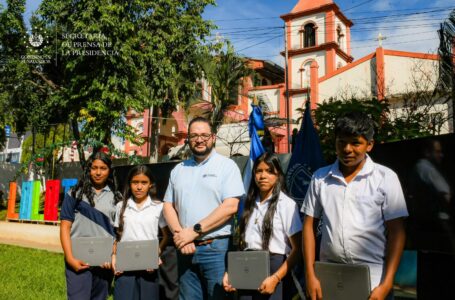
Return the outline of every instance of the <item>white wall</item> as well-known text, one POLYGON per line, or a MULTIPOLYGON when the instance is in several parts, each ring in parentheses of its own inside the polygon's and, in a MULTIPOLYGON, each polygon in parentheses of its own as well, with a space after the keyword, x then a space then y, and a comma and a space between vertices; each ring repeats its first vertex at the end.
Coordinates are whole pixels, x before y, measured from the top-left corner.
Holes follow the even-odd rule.
POLYGON ((249 155, 249 148, 250 142, 247 122, 238 123, 226 124, 221 125, 217 133, 217 138, 215 147, 216 151, 222 155, 229 157, 235 154, 245 155, 249 155))
MULTIPOLYGON (((272 112, 276 112, 280 110, 280 89, 276 89, 258 90, 249 92, 249 96, 253 97, 255 95, 257 96, 258 100, 261 99, 266 103, 271 113, 272 112)), ((248 116, 251 112, 251 99, 249 99, 248 110, 248 116)))
POLYGON ((344 59, 343 59, 338 55, 336 55, 335 58, 335 69, 338 69, 338 65, 340 62, 342 67, 346 65, 347 64, 344 59))
POLYGON ((375 59, 368 60, 336 76, 334 76, 324 81, 319 84, 319 103, 331 97, 344 98, 349 98, 352 96, 361 98, 366 96, 371 98, 371 89, 375 90, 374 81, 372 83, 372 76, 374 79, 375 73, 371 68, 371 64, 375 65, 375 59))
POLYGON ((386 95, 399 94, 411 91, 418 89, 422 91, 429 91, 433 90, 438 78, 438 61, 436 60, 414 58, 385 55, 384 59, 385 69, 385 75, 386 95))
POLYGON ((292 106, 291 117, 293 120, 297 120, 298 118, 302 116, 300 112, 296 111, 297 108, 304 108, 307 99, 307 95, 305 94, 302 94, 298 95, 293 95, 292 98, 292 106))
MULTIPOLYGON (((316 60, 319 66, 318 73, 318 77, 321 77, 325 75, 325 51, 318 51, 313 53, 303 54, 294 56, 291 61, 292 63, 292 80, 290 88, 293 89, 302 88, 301 81, 301 74, 300 69, 303 63, 309 60, 316 60)), ((305 87, 305 82, 304 85, 305 87)))

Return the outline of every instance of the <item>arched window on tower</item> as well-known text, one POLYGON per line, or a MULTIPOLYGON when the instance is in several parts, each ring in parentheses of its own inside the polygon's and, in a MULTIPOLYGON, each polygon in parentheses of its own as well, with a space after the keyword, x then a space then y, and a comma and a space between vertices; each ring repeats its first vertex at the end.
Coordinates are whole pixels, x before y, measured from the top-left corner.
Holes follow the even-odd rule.
POLYGON ((311 23, 309 23, 304 26, 304 41, 303 45, 306 49, 306 47, 311 47, 316 45, 316 29, 315 24, 311 23))
POLYGON ((311 60, 303 63, 300 69, 299 68, 301 80, 300 84, 300 88, 308 88, 310 85, 310 73, 312 60, 311 60))

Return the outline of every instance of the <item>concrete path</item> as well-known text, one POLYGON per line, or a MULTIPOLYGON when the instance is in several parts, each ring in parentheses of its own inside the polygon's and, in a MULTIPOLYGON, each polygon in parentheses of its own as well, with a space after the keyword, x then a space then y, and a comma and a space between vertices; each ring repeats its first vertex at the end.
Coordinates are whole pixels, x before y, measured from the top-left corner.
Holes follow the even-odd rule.
POLYGON ((60 243, 59 236, 59 225, 31 224, 31 223, 7 221, 0 221, 0 244, 8 244, 31 248, 40 249, 63 253, 60 243))

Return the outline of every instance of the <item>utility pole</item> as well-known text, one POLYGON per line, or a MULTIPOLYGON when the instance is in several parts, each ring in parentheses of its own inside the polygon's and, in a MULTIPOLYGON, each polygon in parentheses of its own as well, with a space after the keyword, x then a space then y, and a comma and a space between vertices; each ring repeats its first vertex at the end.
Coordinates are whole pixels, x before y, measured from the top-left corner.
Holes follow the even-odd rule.
POLYGON ((290 109, 289 96, 288 67, 288 45, 287 28, 286 21, 285 24, 284 29, 285 43, 284 41, 285 47, 285 80, 286 106, 287 126, 287 148, 289 154, 291 151, 290 142, 291 144, 290 129, 290 109))

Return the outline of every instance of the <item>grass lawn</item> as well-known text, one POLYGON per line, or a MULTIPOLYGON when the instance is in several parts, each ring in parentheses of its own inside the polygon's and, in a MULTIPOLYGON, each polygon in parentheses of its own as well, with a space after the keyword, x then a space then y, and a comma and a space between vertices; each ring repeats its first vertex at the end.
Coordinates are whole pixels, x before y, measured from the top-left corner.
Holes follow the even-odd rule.
POLYGON ((6 207, 5 209, 1 208, 0 209, 0 221, 6 220, 6 216, 7 212, 6 207))
MULTIPOLYGON (((13 246, 0 244, 0 299, 13 299, 17 300, 34 299, 50 299, 55 300, 62 299, 66 299, 66 286, 64 270, 63 254, 34 249, 13 246)), ((111 294, 108 299, 113 299, 111 294)))
POLYGON ((19 247, 0 244, 0 299, 66 299, 66 290, 64 272, 63 255, 46 251, 19 247))

